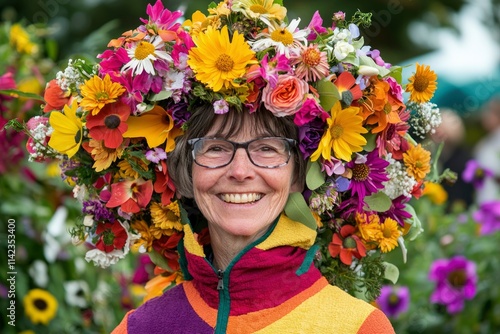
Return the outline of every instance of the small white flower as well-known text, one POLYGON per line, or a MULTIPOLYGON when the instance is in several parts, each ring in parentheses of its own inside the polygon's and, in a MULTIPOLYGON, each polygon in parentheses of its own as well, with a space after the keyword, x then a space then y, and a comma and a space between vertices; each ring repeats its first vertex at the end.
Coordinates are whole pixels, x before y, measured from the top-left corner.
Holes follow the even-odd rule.
POLYGON ((379 70, 377 68, 365 65, 360 65, 358 69, 358 74, 369 77, 374 76, 379 74, 379 70))
POLYGON ((47 265, 44 261, 40 260, 35 260, 29 268, 28 271, 29 274, 37 286, 44 288, 47 286, 49 280, 48 273, 48 269, 47 265))
POLYGON ((87 297, 89 293, 89 289, 88 285, 85 281, 81 280, 76 281, 70 281, 64 282, 65 295, 65 299, 68 305, 77 307, 82 308, 86 308, 88 305, 87 297))
POLYGON ((93 215, 86 215, 83 220, 83 225, 87 227, 92 227, 94 224, 94 219, 93 215))

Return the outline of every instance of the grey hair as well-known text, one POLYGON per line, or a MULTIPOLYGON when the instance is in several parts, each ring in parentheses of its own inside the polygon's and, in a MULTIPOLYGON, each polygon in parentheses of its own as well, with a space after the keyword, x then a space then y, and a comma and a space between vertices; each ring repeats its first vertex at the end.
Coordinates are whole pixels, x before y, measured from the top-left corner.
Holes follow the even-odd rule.
MULTIPOLYGON (((267 110, 262 108, 253 113, 247 111, 239 112, 234 110, 222 115, 215 114, 212 106, 203 106, 194 111, 187 124, 187 129, 185 134, 177 138, 174 150, 168 154, 167 163, 168 173, 176 187, 177 195, 186 198, 193 198, 192 169, 193 160, 190 146, 188 143, 188 139, 203 137, 211 130, 215 122, 218 118, 222 118, 222 123, 215 136, 230 137, 241 132, 246 120, 252 120, 254 123, 254 128, 252 132, 260 136, 281 136, 297 140, 298 142, 298 127, 294 124, 292 116, 284 117, 277 117, 267 110)), ((294 163, 294 182, 297 182, 302 187, 305 181, 305 175, 306 163, 297 147, 292 152, 294 163)))

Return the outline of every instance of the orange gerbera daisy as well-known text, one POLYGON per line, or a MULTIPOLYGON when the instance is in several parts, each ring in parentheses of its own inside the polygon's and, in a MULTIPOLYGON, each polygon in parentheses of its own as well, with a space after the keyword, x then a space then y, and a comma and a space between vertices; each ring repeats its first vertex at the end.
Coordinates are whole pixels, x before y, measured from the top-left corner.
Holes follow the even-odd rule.
POLYGON ((421 103, 427 102, 433 97, 434 93, 437 88, 437 76, 435 72, 430 69, 430 66, 420 65, 417 62, 416 67, 416 73, 409 78, 409 82, 406 88, 406 92, 410 92, 410 101, 421 103))
POLYGON ((115 103, 105 105, 99 113, 95 115, 89 114, 87 117, 87 121, 86 125, 89 130, 89 137, 98 140, 103 140, 106 147, 111 148, 117 148, 123 143, 123 134, 127 131, 128 127, 126 122, 130 114, 130 107, 126 104, 119 101, 115 103))
POLYGON ((108 73, 103 79, 96 75, 85 82, 81 87, 81 95, 84 97, 80 103, 80 107, 85 110, 90 111, 92 115, 97 115, 105 105, 116 102, 117 98, 124 93, 126 89, 120 84, 112 81, 108 73))
POLYGON ((419 143, 417 146, 413 146, 407 151, 403 155, 403 159, 405 166, 406 164, 408 174, 413 177, 419 182, 423 180, 430 171, 430 160, 431 156, 430 152, 426 150, 419 143))

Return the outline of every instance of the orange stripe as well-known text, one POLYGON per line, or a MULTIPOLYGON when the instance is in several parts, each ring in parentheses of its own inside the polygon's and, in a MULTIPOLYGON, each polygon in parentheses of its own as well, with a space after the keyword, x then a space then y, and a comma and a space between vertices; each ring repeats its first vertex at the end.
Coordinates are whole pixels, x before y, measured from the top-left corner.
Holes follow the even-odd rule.
POLYGON ((312 296, 321 291, 324 287, 328 286, 328 281, 323 277, 315 282, 312 286, 283 303, 273 308, 271 312, 267 309, 249 313, 244 315, 234 316, 230 316, 227 329, 228 332, 236 333, 252 333, 265 327, 275 322, 292 311, 303 302, 312 296))
POLYGON ((131 310, 127 312, 124 317, 120 323, 111 333, 112 334, 126 334, 128 333, 127 329, 128 325, 128 317, 136 310, 131 310))
POLYGON ((357 333, 360 334, 368 334, 379 333, 390 334, 395 332, 390 322, 380 309, 375 309, 365 320, 360 328, 357 333))
POLYGON ((210 307, 201 297, 191 281, 186 281, 182 283, 188 301, 193 308, 197 315, 201 318, 210 326, 214 328, 216 324, 217 314, 217 310, 210 307))

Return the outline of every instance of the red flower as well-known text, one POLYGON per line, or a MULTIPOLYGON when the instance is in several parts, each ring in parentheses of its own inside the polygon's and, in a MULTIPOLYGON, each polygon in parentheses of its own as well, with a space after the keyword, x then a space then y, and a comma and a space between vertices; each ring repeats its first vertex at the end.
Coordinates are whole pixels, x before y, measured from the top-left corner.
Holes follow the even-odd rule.
POLYGON ((54 110, 63 110, 64 105, 68 104, 70 98, 60 87, 57 83, 56 79, 52 79, 46 86, 44 94, 44 99, 46 103, 43 110, 44 112, 48 112, 54 110))
POLYGON ((353 256, 360 259, 366 255, 366 248, 357 235, 354 234, 356 230, 355 226, 349 225, 345 225, 340 229, 340 233, 335 233, 332 238, 332 242, 328 246, 329 251, 332 257, 337 257, 340 253, 340 258, 341 262, 347 265, 351 265, 353 256))
POLYGON ((155 171, 156 179, 154 185, 154 191, 157 193, 162 194, 161 199, 161 204, 166 205, 170 204, 172 199, 174 196, 176 188, 173 182, 169 177, 167 170, 167 166, 165 161, 161 161, 161 168, 157 167, 155 171))
POLYGON ((130 107, 126 104, 119 101, 118 102, 107 104, 95 115, 89 114, 87 117, 87 121, 86 125, 89 130, 89 136, 94 139, 104 141, 104 146, 113 149, 118 148, 123 141, 123 134, 128 130, 127 120, 130 115, 130 107))
POLYGON ((361 88, 356 84, 356 80, 353 75, 349 72, 345 71, 340 74, 334 82, 338 89, 341 96, 341 102, 346 106, 350 106, 353 101, 360 99, 363 95, 361 88))
POLYGON ((146 207, 149 203, 153 192, 153 185, 151 180, 146 181, 142 179, 138 179, 132 181, 128 180, 111 184, 111 197, 105 207, 112 208, 120 206, 123 212, 130 213, 138 213, 141 209, 146 207))
POLYGON ((178 232, 169 236, 163 235, 160 239, 154 240, 153 245, 154 250, 164 257, 166 261, 169 268, 162 268, 169 270, 171 273, 180 269, 179 258, 179 254, 177 251, 177 247, 179 242, 183 236, 183 232, 178 232))
POLYGON ((118 222, 111 223, 107 222, 105 223, 99 223, 96 230, 96 234, 100 237, 96 243, 96 247, 100 250, 107 253, 111 252, 116 249, 118 250, 122 250, 126 243, 128 237, 127 232, 123 226, 118 222))

